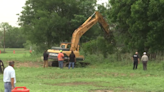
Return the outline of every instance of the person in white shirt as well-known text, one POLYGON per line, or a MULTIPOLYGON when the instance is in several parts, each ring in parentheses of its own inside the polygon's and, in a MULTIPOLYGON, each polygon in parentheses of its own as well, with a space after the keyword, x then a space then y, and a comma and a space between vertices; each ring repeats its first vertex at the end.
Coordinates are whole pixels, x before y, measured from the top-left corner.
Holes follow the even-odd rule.
POLYGON ((15 88, 16 79, 14 67, 14 61, 10 61, 9 64, 9 66, 4 69, 4 74, 3 79, 5 91, 3 92, 11 92, 11 90, 15 88))

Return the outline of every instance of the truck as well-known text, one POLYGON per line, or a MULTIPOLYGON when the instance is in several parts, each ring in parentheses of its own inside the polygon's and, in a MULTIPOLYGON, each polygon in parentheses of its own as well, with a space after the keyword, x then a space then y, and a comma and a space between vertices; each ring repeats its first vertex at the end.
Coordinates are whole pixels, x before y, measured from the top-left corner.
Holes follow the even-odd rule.
MULTIPOLYGON (((106 38, 109 38, 110 35, 109 26, 108 24, 103 17, 98 11, 95 11, 84 23, 73 32, 71 42, 61 42, 60 47, 52 47, 52 48, 47 50, 47 51, 49 55, 48 60, 49 58, 49 64, 47 65, 52 66, 58 66, 58 61, 57 57, 59 52, 60 54, 60 50, 62 50, 64 55, 64 66, 66 66, 67 65, 69 60, 69 56, 72 50, 73 52, 74 50, 74 53, 76 57, 76 61, 80 61, 79 62, 84 60, 84 56, 82 55, 80 55, 79 51, 80 47, 79 43, 80 39, 84 33, 86 33, 91 27, 97 23, 99 23, 101 28, 105 33, 104 33, 106 38)), ((81 62, 80 64, 85 64, 81 62)), ((84 63, 87 64, 89 63, 84 63)))

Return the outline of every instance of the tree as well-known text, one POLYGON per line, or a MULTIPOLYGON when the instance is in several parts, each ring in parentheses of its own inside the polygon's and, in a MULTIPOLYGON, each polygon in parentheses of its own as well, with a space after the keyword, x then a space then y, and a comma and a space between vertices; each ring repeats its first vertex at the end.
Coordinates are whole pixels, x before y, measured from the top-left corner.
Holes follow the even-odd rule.
POLYGON ((6 35, 6 47, 11 48, 23 48, 23 46, 24 48, 23 43, 25 43, 25 41, 26 41, 21 29, 22 28, 13 27, 9 30, 7 30, 6 35))
POLYGON ((162 41, 164 38, 163 36, 161 36, 163 33, 162 29, 163 21, 163 12, 164 6, 163 8, 164 1, 162 0, 121 0, 110 0, 111 7, 110 12, 110 18, 113 23, 115 23, 116 27, 115 31, 116 29, 120 35, 118 36, 122 38, 121 41, 125 44, 127 48, 137 50, 140 52, 147 51, 156 52, 154 51, 164 50, 162 41))
POLYGON ((150 51, 152 52, 159 51, 164 51, 164 46, 163 48, 164 43, 163 41, 164 39, 164 35, 163 37, 164 31, 163 32, 164 28, 163 26, 164 24, 164 0, 150 0, 149 3, 148 11, 147 13, 149 21, 148 25, 150 28, 149 33, 147 33, 147 40, 146 38, 147 42, 146 41, 145 45, 150 47, 150 51))
MULTIPOLYGON (((53 45, 62 41, 70 41, 71 39, 72 34, 76 28, 77 28, 92 14, 95 10, 95 6, 96 0, 76 0, 72 1, 68 0, 45 0, 47 1, 39 0, 27 0, 25 6, 22 8, 24 9, 19 17, 19 19, 20 25, 24 28, 24 32, 26 35, 28 40, 32 42, 32 44, 36 44, 38 46, 45 46, 45 48, 49 48, 53 45)), ((83 36, 82 40, 86 41, 89 37, 87 34, 93 34, 95 30, 90 29, 92 30, 86 34, 86 36, 83 36)), ((91 39, 92 37, 92 36, 90 37, 91 39)))
POLYGON ((3 44, 2 45, 3 37, 3 32, 4 31, 0 30, 0 48, 4 47, 2 46, 3 44))
POLYGON ((5 49, 6 45, 5 47, 6 41, 5 43, 6 34, 6 30, 10 30, 11 28, 11 27, 8 23, 4 22, 3 21, 0 25, 1 30, 3 30, 3 39, 2 44, 3 42, 4 53, 5 51, 5 49))
POLYGON ((1 31, 0 35, 1 33, 1 38, 3 38, 4 39, 5 37, 5 41, 2 41, 1 39, 1 44, 2 42, 4 49, 5 47, 10 48, 23 48, 23 44, 25 41, 25 40, 24 36, 22 32, 22 28, 13 27, 7 23, 1 23, 0 25, 1 25, 0 29, 1 27, 1 31))

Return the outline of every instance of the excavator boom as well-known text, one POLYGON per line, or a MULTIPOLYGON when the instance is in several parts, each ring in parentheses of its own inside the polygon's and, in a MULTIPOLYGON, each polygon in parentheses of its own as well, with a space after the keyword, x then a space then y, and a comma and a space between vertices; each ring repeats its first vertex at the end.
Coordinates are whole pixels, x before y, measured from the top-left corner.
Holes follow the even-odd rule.
POLYGON ((81 26, 74 31, 73 36, 72 34, 71 46, 70 50, 72 51, 76 51, 78 48, 79 41, 82 35, 87 32, 90 28, 98 22, 106 33, 107 34, 109 34, 109 29, 108 31, 109 27, 109 26, 100 13, 96 11, 96 12, 89 17, 81 26), (95 16, 93 19, 94 14, 95 16))

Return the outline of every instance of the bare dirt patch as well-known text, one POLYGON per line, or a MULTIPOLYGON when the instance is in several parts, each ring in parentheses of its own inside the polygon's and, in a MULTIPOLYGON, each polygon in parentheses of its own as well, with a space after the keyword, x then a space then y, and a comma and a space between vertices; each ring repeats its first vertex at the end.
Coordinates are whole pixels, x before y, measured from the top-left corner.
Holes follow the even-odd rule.
POLYGON ((88 91, 91 92, 115 92, 111 90, 91 90, 93 91, 88 91))
POLYGON ((19 62, 17 61, 15 65, 15 66, 19 68, 20 67, 40 67, 42 63, 40 62, 29 62, 31 61, 27 62, 19 62))
POLYGON ((136 75, 133 73, 130 74, 131 78, 132 77, 136 75))
MULTIPOLYGON (((112 90, 104 89, 100 89, 96 90, 90 90, 89 92, 116 92, 114 91, 112 90)), ((115 91, 117 92, 132 92, 134 91, 129 91, 119 90, 119 91, 115 91)), ((139 92, 140 92, 140 91, 139 90, 139 92)))
POLYGON ((46 84, 49 85, 64 86, 74 86, 85 85, 89 85, 97 87, 105 87, 98 84, 100 83, 96 82, 70 82, 69 83, 65 83, 51 84, 46 84))
POLYGON ((126 74, 122 73, 121 72, 121 76, 126 76, 126 74))
POLYGON ((72 82, 68 83, 63 83, 57 84, 55 85, 62 86, 72 86, 85 85, 90 85, 98 87, 102 87, 99 85, 97 84, 99 83, 93 82, 72 82))
POLYGON ((78 85, 76 86, 81 85, 93 85, 95 83, 93 82, 94 83, 90 82, 72 82, 68 83, 64 83, 58 84, 56 85, 63 86, 73 86, 78 85))

